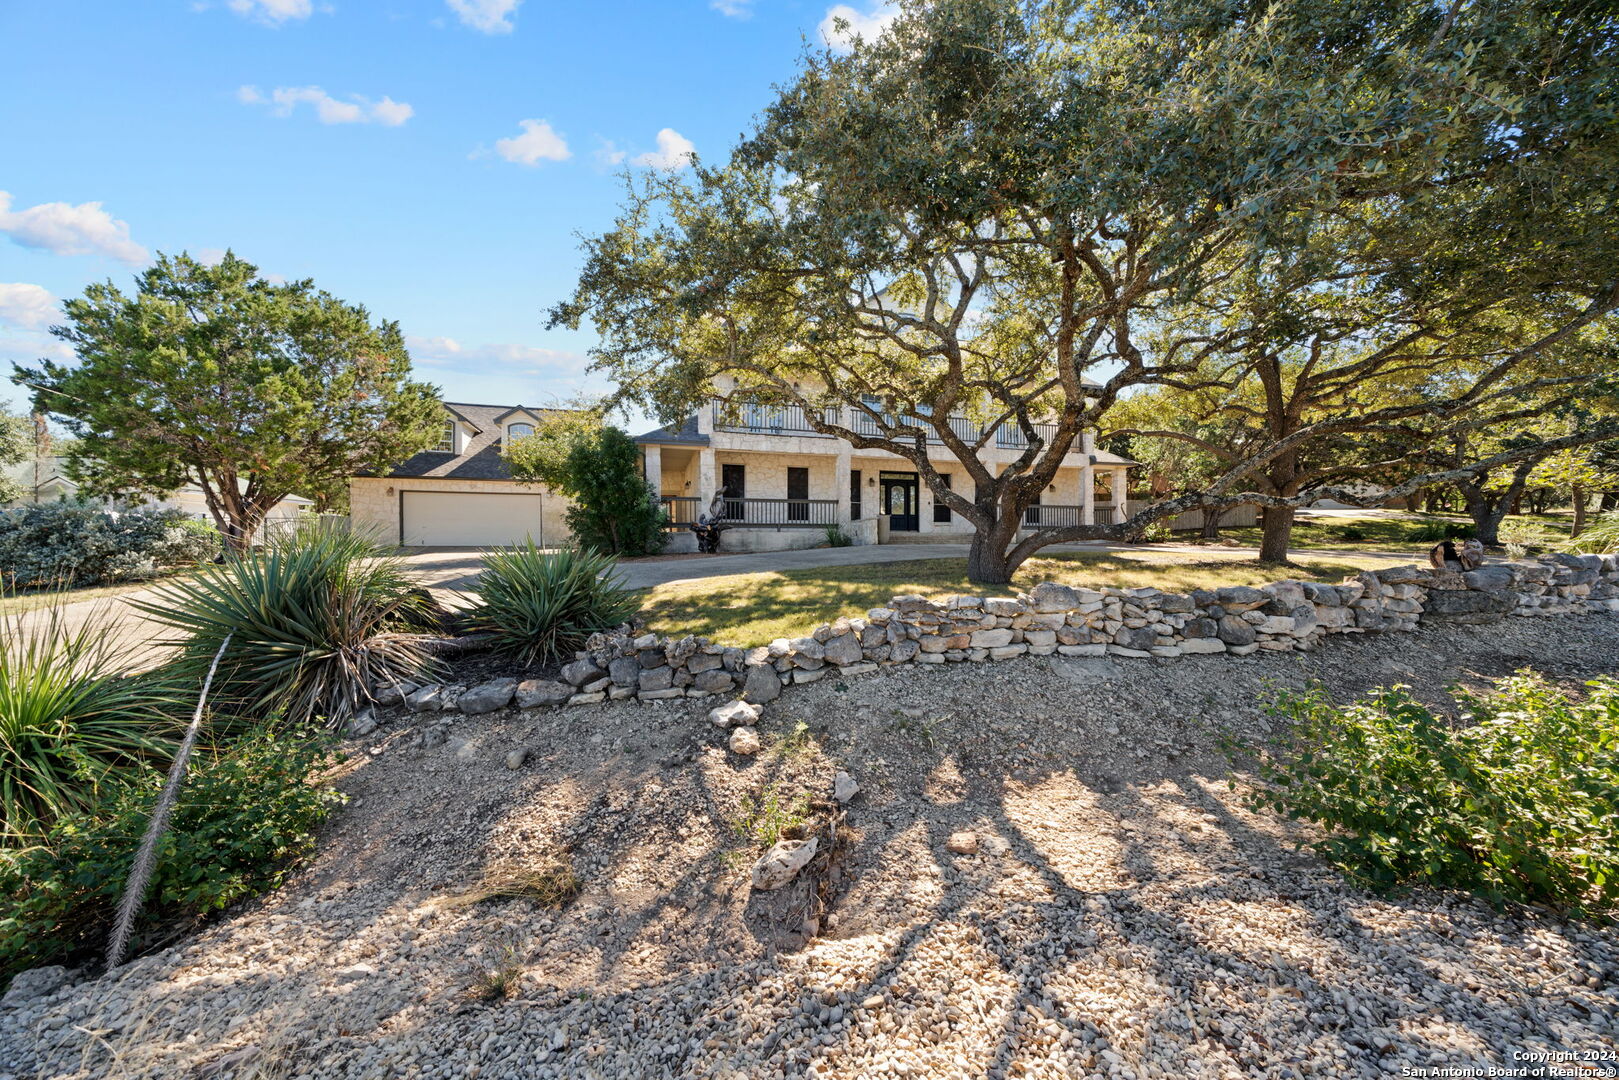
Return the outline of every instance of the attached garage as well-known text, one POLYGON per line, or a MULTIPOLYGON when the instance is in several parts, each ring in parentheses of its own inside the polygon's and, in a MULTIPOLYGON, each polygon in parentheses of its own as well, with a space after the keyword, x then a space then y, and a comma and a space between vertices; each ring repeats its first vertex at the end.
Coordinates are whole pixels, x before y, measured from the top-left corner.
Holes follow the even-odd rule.
POLYGON ((489 547, 519 544, 530 538, 538 545, 560 541, 562 537, 546 538, 543 520, 543 496, 539 494, 453 491, 401 490, 399 494, 401 542, 406 546, 458 546, 489 547))

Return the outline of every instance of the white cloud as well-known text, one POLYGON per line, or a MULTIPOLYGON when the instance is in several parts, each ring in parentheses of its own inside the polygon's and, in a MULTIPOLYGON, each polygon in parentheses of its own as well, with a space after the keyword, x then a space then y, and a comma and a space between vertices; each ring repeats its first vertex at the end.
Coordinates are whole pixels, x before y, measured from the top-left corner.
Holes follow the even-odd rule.
POLYGON ((532 119, 520 120, 521 135, 496 140, 494 152, 507 161, 532 166, 537 165, 541 160, 562 161, 571 157, 571 153, 564 138, 552 129, 548 121, 532 119))
POLYGON ((447 4, 464 25, 487 34, 504 34, 512 32, 515 26, 512 20, 522 0, 447 0, 447 4))
POLYGON ((111 218, 99 202, 87 202, 76 206, 61 202, 40 204, 22 211, 11 211, 11 194, 0 190, 0 231, 20 246, 44 250, 61 255, 102 254, 133 265, 143 263, 147 257, 146 249, 130 240, 128 223, 111 218))
POLYGON ((753 0, 711 0, 710 7, 728 17, 743 19, 751 18, 753 0))
POLYGON ((829 9, 819 25, 819 32, 824 42, 835 50, 846 51, 852 49, 856 38, 863 38, 868 41, 876 40, 899 15, 885 0, 878 0, 863 14, 847 4, 838 4, 829 9))
POLYGON ((621 149, 611 140, 602 140, 602 145, 595 150, 593 155, 598 165, 607 168, 615 167, 622 164, 627 158, 627 152, 621 149))
POLYGON ((312 0, 228 0, 227 7, 237 14, 273 24, 279 24, 288 20, 309 18, 313 9, 312 0))
POLYGON ((45 330, 60 314, 57 299, 43 287, 28 283, 0 283, 0 322, 10 327, 25 330, 45 330))
POLYGON ((632 160, 636 165, 667 170, 677 170, 690 164, 690 160, 695 150, 694 144, 671 128, 664 128, 657 133, 656 140, 658 149, 641 154, 632 160))
POLYGON ((441 336, 431 337, 407 336, 406 345, 415 362, 426 367, 465 369, 469 371, 480 371, 493 367, 505 369, 504 373, 548 377, 583 375, 588 359, 577 353, 513 343, 488 343, 480 345, 465 345, 453 338, 441 336))
POLYGON ((307 104, 313 107, 320 122, 325 124, 375 123, 385 126, 400 126, 413 116, 414 110, 410 104, 395 101, 387 96, 375 102, 361 95, 350 95, 351 100, 345 101, 333 97, 317 86, 275 88, 267 97, 255 86, 245 85, 237 90, 236 97, 242 104, 252 105, 269 104, 274 115, 282 117, 290 116, 300 104, 307 104))

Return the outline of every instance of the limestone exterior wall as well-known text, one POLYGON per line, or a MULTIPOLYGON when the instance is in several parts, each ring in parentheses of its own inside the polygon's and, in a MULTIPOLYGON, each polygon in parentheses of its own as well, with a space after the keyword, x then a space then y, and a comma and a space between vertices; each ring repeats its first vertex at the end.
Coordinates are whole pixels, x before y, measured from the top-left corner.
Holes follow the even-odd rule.
POLYGON ((637 698, 644 700, 729 694, 757 704, 776 698, 787 685, 818 681, 832 672, 845 677, 900 663, 988 662, 1028 655, 1171 657, 1315 649, 1331 635, 1411 631, 1422 625, 1493 622, 1510 616, 1567 617, 1619 614, 1619 555, 1555 555, 1530 561, 1492 564, 1467 573, 1407 566, 1365 572, 1332 585, 1295 581, 1176 594, 1150 589, 1087 589, 1046 582, 1014 598, 960 596, 937 600, 901 595, 862 618, 839 618, 798 639, 781 639, 749 649, 716 645, 701 637, 670 638, 625 632, 595 635, 556 680, 494 680, 469 689, 453 685, 379 687, 379 704, 394 704, 404 697, 415 711, 485 712, 515 704, 521 708, 637 698))
POLYGON ((790 466, 808 469, 808 499, 835 500, 839 498, 840 481, 835 457, 788 453, 745 452, 716 450, 716 481, 721 476, 719 468, 729 463, 745 466, 746 496, 752 498, 787 498, 787 471, 790 466))
POLYGON ((400 491, 415 491, 535 494, 542 495, 541 516, 543 535, 547 544, 563 542, 570 534, 564 516, 571 501, 540 485, 512 481, 460 480, 426 477, 416 478, 352 477, 350 481, 350 521, 356 528, 365 528, 385 543, 400 544, 400 491))

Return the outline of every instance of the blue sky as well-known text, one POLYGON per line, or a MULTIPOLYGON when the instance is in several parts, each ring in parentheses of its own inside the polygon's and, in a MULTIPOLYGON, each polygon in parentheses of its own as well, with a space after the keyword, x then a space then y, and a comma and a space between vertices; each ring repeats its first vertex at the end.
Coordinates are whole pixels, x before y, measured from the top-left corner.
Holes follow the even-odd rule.
MULTIPOLYGON (((156 251, 187 251, 204 258, 230 247, 272 276, 302 278, 403 325, 420 376, 440 385, 451 400, 540 403, 605 386, 584 372, 591 333, 545 330, 544 311, 569 292, 580 263, 577 235, 608 228, 622 194, 622 169, 681 168, 684 151, 722 158, 792 70, 806 43, 819 46, 833 11, 871 33, 887 15, 878 0, 595 0, 0 0, 0 39, 9 43, 0 81, 0 367, 61 352, 46 332, 61 299, 107 277, 126 287, 156 251)), ((24 393, 5 382, 0 398, 22 406, 24 393)))

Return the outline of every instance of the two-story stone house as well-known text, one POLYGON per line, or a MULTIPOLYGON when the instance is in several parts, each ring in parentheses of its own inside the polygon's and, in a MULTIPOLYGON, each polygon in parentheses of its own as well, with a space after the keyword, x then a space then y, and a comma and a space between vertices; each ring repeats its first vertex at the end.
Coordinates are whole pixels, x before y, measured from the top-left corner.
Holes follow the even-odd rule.
MULTIPOLYGON (((812 546, 823 541, 825 528, 836 523, 858 543, 879 542, 878 518, 886 518, 882 542, 961 541, 971 537, 972 526, 931 493, 910 461, 889 452, 857 449, 843 439, 816 433, 799 406, 713 402, 674 425, 640 435, 645 473, 676 525, 688 524, 709 508, 716 492, 724 491, 725 550, 765 550, 812 546)), ((1127 470, 1137 463, 1097 449, 1088 430, 1039 502, 1026 513, 1025 528, 1111 522, 1124 513, 1127 470)), ((1028 446, 1020 430, 1003 424, 986 443, 980 458, 995 472, 1012 463, 1028 446)), ((955 455, 936 439, 928 445, 936 469, 953 483, 971 482, 955 455)), ((869 417, 850 409, 847 426, 860 433, 880 434, 869 417)), ((967 417, 952 417, 953 430, 970 442, 981 433, 967 417)), ((840 421, 835 409, 828 420, 840 421)))

